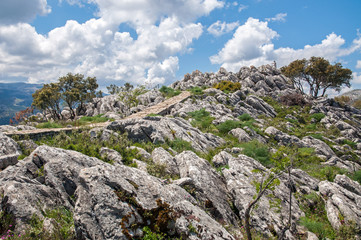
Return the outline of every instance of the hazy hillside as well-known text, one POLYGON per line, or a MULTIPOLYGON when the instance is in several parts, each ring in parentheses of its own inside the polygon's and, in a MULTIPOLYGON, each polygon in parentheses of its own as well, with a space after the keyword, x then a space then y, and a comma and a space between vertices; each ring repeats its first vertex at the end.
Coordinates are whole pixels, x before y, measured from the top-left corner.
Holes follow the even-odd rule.
POLYGON ((37 90, 35 89, 41 88, 42 84, 37 84, 15 83, 0 83, 0 125, 9 124, 9 120, 13 117, 15 113, 26 108, 30 106, 32 102, 32 94, 37 90))

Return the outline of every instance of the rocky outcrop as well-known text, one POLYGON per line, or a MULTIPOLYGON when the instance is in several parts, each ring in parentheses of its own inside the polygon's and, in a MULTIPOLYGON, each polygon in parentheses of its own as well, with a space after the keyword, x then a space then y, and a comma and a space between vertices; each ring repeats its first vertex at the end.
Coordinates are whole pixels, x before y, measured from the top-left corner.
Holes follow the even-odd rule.
MULTIPOLYGON (((236 158, 230 158, 228 162, 229 169, 226 168, 222 170, 227 186, 234 199, 234 203, 239 212, 240 217, 244 218, 246 209, 256 194, 256 189, 252 182, 261 182, 262 176, 258 173, 254 173, 253 170, 257 169, 266 172, 268 171, 257 161, 244 155, 240 155, 236 158)), ((258 204, 258 207, 254 209, 251 219, 251 223, 252 227, 263 233, 265 238, 272 236, 272 231, 279 233, 281 232, 288 215, 288 212, 289 194, 290 189, 282 182, 274 191, 270 191, 264 195, 266 197, 261 198, 258 204), (280 200, 279 205, 271 206, 269 200, 266 196, 273 196, 280 200)), ((294 198, 292 199, 292 219, 296 221, 305 214, 300 209, 294 198)), ((287 231, 286 238, 292 238, 290 232, 287 231)))
POLYGON ((361 211, 360 207, 361 199, 361 186, 357 182, 353 181, 344 175, 336 175, 334 182, 323 181, 319 183, 319 188, 320 194, 325 197, 326 205, 327 216, 333 228, 338 229, 342 226, 341 225, 350 221, 355 222, 360 229, 361 225, 361 211))
POLYGON ((148 225, 151 229, 156 225, 165 233, 170 236, 181 237, 185 239, 234 239, 219 223, 214 220, 198 206, 196 200, 187 191, 175 184, 165 184, 160 180, 138 169, 120 165, 111 165, 94 158, 88 157, 77 152, 48 147, 44 145, 39 147, 28 157, 14 166, 9 167, 0 173, 0 191, 2 198, 0 204, 0 209, 13 216, 16 222, 15 226, 18 231, 25 229, 31 217, 36 215, 43 219, 42 211, 63 207, 73 212, 76 235, 78 239, 127 239, 143 236, 142 228, 148 225))
POLYGON ((0 133, 0 169, 3 169, 11 165, 14 165, 19 161, 17 160, 21 153, 20 147, 18 145, 14 140, 8 137, 1 132, 0 133))
POLYGON ((152 157, 153 162, 157 164, 164 165, 165 167, 166 172, 171 175, 179 175, 179 170, 174 158, 171 154, 161 147, 160 147, 153 150, 151 155, 152 157))
POLYGON ((252 67, 242 67, 238 73, 234 73, 226 71, 222 68, 216 73, 203 73, 197 70, 184 76, 183 80, 175 82, 170 86, 176 89, 185 90, 195 87, 211 87, 223 80, 242 83, 242 91, 250 91, 259 96, 270 95, 276 97, 280 95, 284 95, 286 93, 295 92, 293 86, 289 84, 289 80, 282 75, 280 71, 273 66, 269 65, 265 65, 258 68, 252 67))
POLYGON ((229 204, 231 202, 231 198, 228 192, 225 184, 222 179, 205 159, 200 158, 194 153, 190 151, 186 151, 174 157, 178 166, 181 178, 191 178, 194 186, 190 186, 189 192, 193 195, 203 208, 209 212, 217 221, 235 225, 237 224, 237 216, 233 212, 229 204))
POLYGON ((128 137, 132 140, 137 142, 148 141, 155 143, 165 143, 167 138, 169 140, 180 139, 190 142, 193 148, 199 151, 206 152, 208 149, 216 147, 224 143, 224 140, 214 135, 208 133, 204 133, 193 127, 185 120, 181 118, 153 117, 146 117, 142 119, 137 118, 118 121, 112 123, 106 128, 128 133, 128 137))

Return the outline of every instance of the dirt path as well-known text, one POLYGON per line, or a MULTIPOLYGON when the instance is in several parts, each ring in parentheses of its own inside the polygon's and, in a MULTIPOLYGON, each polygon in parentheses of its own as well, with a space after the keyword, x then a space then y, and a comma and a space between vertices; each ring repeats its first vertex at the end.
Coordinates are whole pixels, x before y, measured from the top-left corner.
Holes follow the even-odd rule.
MULTIPOLYGON (((38 136, 54 135, 63 132, 70 132, 74 130, 82 128, 86 128, 105 127, 111 123, 109 122, 105 122, 103 123, 94 123, 87 125, 77 127, 57 128, 52 128, 40 129, 30 130, 14 131, 4 132, 5 135, 10 136, 18 135, 21 138, 26 135, 30 135, 30 138, 38 136)), ((164 101, 153 106, 149 107, 144 110, 137 113, 131 115, 123 119, 142 118, 150 114, 157 114, 161 115, 166 113, 176 104, 188 98, 192 93, 185 91, 180 94, 174 97, 168 99, 164 101)))

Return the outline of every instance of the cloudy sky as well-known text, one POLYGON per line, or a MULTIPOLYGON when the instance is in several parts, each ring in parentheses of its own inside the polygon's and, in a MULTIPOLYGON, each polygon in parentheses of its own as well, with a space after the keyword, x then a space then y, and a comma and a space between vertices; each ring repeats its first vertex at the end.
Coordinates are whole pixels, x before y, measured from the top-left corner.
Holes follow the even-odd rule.
POLYGON ((314 56, 323 56, 333 63, 340 62, 354 72, 353 88, 361 88, 361 0, 304 0, 300 1, 280 0, 87 0, 0 0, 0 82, 17 82, 42 83, 55 81, 68 72, 81 73, 87 76, 95 76, 103 87, 112 83, 121 84, 128 82, 135 84, 168 84, 181 79, 185 73, 198 69, 204 72, 216 72, 222 66, 230 71, 237 72, 240 67, 253 65, 258 66, 276 61, 279 67, 287 64, 294 60, 314 56))

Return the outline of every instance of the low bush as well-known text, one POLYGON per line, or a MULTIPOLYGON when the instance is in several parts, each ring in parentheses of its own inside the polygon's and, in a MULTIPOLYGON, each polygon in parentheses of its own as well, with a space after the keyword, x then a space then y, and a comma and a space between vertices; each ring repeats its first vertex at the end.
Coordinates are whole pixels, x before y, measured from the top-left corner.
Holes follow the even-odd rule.
POLYGON ((361 185, 361 170, 357 170, 359 171, 354 172, 350 177, 355 181, 359 182, 361 185))
POLYGON ((259 161, 261 164, 267 167, 271 167, 272 164, 271 163, 270 158, 271 156, 267 145, 261 143, 256 140, 252 140, 252 141, 245 143, 240 144, 240 145, 244 150, 243 149, 243 154, 244 154, 259 161))
POLYGON ((247 121, 254 120, 249 114, 245 113, 241 115, 237 118, 241 121, 247 121))
POLYGON ((103 114, 98 114, 100 115, 92 116, 85 116, 81 117, 78 121, 81 123, 96 123, 105 122, 109 120, 107 117, 103 117, 103 114))
POLYGON ((201 130, 202 131, 206 131, 210 129, 212 125, 212 121, 216 118, 210 116, 210 113, 208 112, 203 108, 202 109, 197 111, 191 112, 188 113, 188 115, 194 119, 191 123, 192 125, 193 126, 201 130))
POLYGON ((41 123, 36 126, 38 128, 61 128, 64 127, 60 124, 55 122, 51 122, 49 121, 47 122, 41 123))
POLYGON ((203 93, 203 89, 199 87, 194 87, 190 89, 190 92, 194 95, 202 95, 203 93))
POLYGON ((356 108, 361 109, 361 100, 357 100, 351 105, 356 108))
POLYGON ((290 94, 284 95, 280 97, 280 101, 283 105, 290 106, 303 106, 307 103, 303 95, 299 93, 292 93, 294 94, 290 94))
POLYGON ((239 82, 235 82, 224 80, 222 80, 222 81, 213 85, 213 87, 222 91, 226 93, 229 93, 237 91, 241 89, 241 84, 239 82))
POLYGON ((180 94, 181 92, 180 90, 176 90, 170 87, 162 86, 159 90, 163 95, 166 98, 168 98, 176 96, 180 94))
POLYGON ((218 125, 216 127, 221 134, 226 134, 233 129, 241 127, 241 123, 242 124, 240 121, 230 120, 226 120, 225 122, 221 123, 218 125))
POLYGON ((177 138, 172 141, 166 141, 166 144, 171 148, 177 152, 180 153, 184 151, 190 150, 191 151, 195 151, 191 144, 191 143, 181 139, 177 138))
POLYGON ((340 104, 341 106, 345 106, 345 105, 350 103, 351 102, 351 98, 348 96, 337 96, 339 97, 335 97, 334 100, 340 104))
POLYGON ((316 122, 320 122, 325 116, 325 114, 323 113, 315 113, 311 115, 311 118, 316 120, 316 122))

